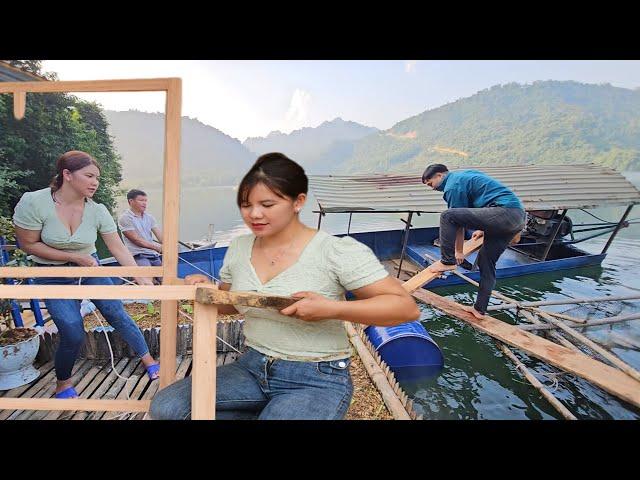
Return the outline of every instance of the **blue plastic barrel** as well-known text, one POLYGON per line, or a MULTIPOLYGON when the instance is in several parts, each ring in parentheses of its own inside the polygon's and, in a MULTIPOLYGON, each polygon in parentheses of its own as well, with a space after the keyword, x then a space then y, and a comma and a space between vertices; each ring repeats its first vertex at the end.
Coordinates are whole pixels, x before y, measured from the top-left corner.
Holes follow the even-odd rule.
POLYGON ((398 381, 416 381, 432 377, 438 374, 444 365, 444 357, 439 347, 430 336, 420 321, 414 321, 391 327, 368 326, 365 330, 366 334, 378 353, 393 372, 398 381))

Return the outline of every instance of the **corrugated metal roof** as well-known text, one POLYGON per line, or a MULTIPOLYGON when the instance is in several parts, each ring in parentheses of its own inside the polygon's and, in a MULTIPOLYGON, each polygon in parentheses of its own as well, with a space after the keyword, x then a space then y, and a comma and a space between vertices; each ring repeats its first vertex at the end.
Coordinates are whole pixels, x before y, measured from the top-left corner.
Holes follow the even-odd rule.
MULTIPOLYGON (((640 191, 622 175, 614 170, 599 166, 581 164, 577 165, 554 165, 491 167, 481 166, 464 168, 479 170, 502 182, 516 193, 528 210, 541 210, 591 208, 604 206, 640 204, 640 191)), ((310 188, 324 212, 349 212, 353 211, 390 212, 401 212, 414 211, 439 213, 447 209, 441 192, 432 190, 421 182, 422 171, 405 175, 309 175, 310 188)))
POLYGON ((0 82, 9 82, 28 81, 32 81, 45 80, 44 78, 39 76, 22 70, 14 67, 3 61, 0 61, 0 82))

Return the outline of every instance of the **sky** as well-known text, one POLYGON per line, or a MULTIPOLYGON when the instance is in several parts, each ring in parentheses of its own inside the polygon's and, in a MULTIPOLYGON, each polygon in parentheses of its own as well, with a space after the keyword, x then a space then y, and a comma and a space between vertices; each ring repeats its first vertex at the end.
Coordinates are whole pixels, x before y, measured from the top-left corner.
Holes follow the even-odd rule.
MULTIPOLYGON (((183 116, 195 118, 241 141, 248 137, 265 136, 275 130, 287 133, 305 127, 313 127, 337 117, 385 130, 402 120, 473 94, 491 86, 513 82, 524 84, 539 80, 571 80, 595 84, 608 83, 618 87, 634 89, 640 87, 640 61, 499 60, 448 61, 438 60, 358 60, 260 61, 162 60, 44 60, 43 71, 55 71, 61 80, 71 80, 182 77, 183 83, 183 116)), ((119 111, 133 109, 149 112, 164 112, 164 92, 137 93, 115 93, 75 94, 79 97, 99 102, 105 109, 119 111)))

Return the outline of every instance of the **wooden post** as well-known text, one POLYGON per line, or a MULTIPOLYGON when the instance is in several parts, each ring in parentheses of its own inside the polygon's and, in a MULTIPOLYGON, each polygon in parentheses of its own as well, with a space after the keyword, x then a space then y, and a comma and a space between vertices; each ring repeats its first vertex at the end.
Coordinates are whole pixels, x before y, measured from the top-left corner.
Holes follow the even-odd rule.
POLYGON ((26 91, 15 91, 13 95, 14 107, 14 116, 16 120, 21 120, 25 117, 26 103, 26 91))
MULTIPOLYGON (((178 249, 179 207, 181 123, 181 79, 168 79, 168 87, 166 95, 164 168, 163 197, 163 285, 171 285, 177 282, 178 249)), ((161 302, 160 374, 160 388, 164 388, 175 381, 178 302, 171 300, 161 302)))
POLYGON ((216 378, 216 340, 217 306, 213 304, 205 304, 195 301, 194 312, 193 351, 192 382, 192 408, 191 419, 196 420, 215 420, 216 378))

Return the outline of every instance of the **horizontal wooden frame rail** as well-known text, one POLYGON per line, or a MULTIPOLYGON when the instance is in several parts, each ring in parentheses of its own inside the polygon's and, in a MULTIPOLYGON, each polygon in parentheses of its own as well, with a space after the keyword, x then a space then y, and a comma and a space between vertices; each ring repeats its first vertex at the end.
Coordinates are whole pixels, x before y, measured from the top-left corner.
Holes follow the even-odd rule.
POLYGON ((125 79, 103 80, 60 81, 12 82, 0 82, 0 93, 14 93, 18 92, 31 93, 50 93, 85 92, 132 92, 155 91, 169 91, 172 87, 172 82, 181 80, 178 78, 156 78, 154 79, 125 79))
MULTIPOLYGON (((291 297, 261 295, 253 292, 232 291, 219 291, 216 285, 201 285, 120 286, 110 286, 0 285, 0 298, 32 298, 35 294, 40 298, 71 299, 83 298, 106 299, 133 299, 142 298, 166 300, 195 300, 193 352, 192 419, 215 419, 216 341, 217 305, 242 305, 260 308, 271 308, 282 309, 298 300, 291 297)), ((109 411, 148 412, 150 404, 149 400, 54 399, 40 398, 0 398, 0 409, 109 411)))
POLYGON ((30 278, 53 277, 75 278, 80 277, 164 277, 163 267, 120 266, 114 267, 62 267, 51 266, 47 267, 0 267, 0 278, 30 278))
MULTIPOLYGON (((72 277, 84 276, 89 277, 123 277, 127 276, 146 277, 162 277, 164 285, 174 285, 180 283, 177 278, 178 252, 178 235, 181 123, 182 89, 182 80, 178 78, 154 78, 150 79, 130 79, 108 80, 10 82, 0 82, 0 94, 13 94, 14 117, 19 120, 24 118, 28 99, 27 93, 114 92, 134 92, 155 91, 166 92, 164 146, 163 188, 163 229, 164 233, 163 264, 160 270, 130 270, 136 267, 111 267, 115 270, 85 273, 78 266, 76 271, 66 273, 59 270, 48 272, 35 271, 36 268, 60 268, 58 267, 36 267, 28 274, 24 276, 15 271, 3 272, 1 276, 12 278, 45 277, 49 276, 72 277)), ((178 309, 177 300, 162 300, 161 317, 161 342, 163 346, 160 353, 160 386, 164 387, 175 381, 176 359, 176 333, 178 309)))

